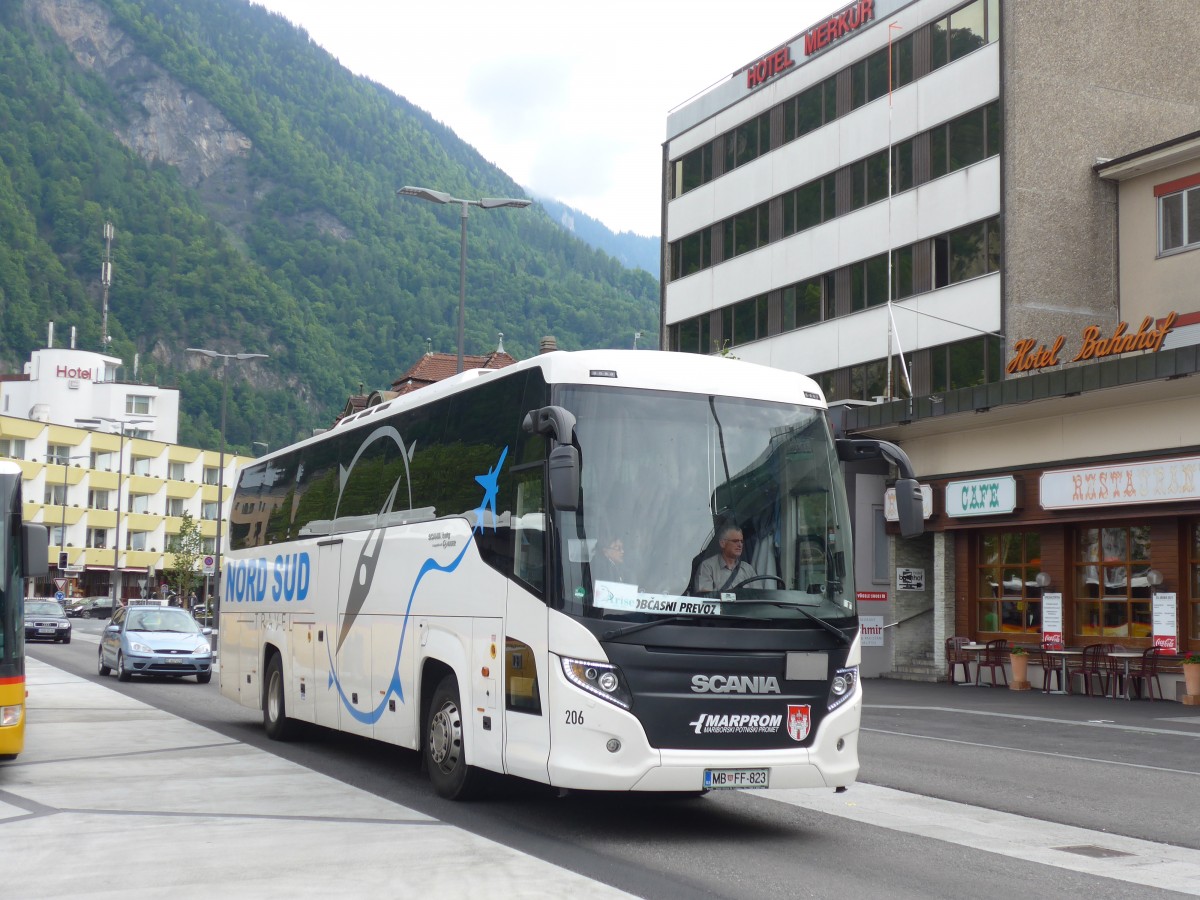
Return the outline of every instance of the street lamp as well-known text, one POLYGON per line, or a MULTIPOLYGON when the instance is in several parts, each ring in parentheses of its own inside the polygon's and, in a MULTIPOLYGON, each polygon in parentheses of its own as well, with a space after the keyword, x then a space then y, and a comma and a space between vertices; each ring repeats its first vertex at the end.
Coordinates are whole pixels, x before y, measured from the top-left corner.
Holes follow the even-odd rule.
POLYGON ((226 436, 226 419, 228 384, 225 370, 229 360, 242 361, 268 358, 268 354, 254 353, 241 353, 229 354, 201 348, 186 348, 188 353, 194 353, 213 359, 221 359, 222 402, 221 411, 221 444, 218 477, 218 502, 214 576, 215 574, 215 598, 217 603, 214 608, 218 609, 221 595, 221 585, 222 531, 224 502, 223 491, 224 463, 226 436))
POLYGON ((462 373, 464 366, 464 329, 468 207, 477 206, 483 209, 489 209, 506 207, 523 208, 528 207, 533 202, 527 199, 505 198, 485 198, 478 200, 470 200, 453 197, 448 193, 421 187, 405 186, 396 192, 398 196, 409 196, 439 204, 458 203, 460 207, 461 236, 460 241, 460 282, 457 330, 457 373, 462 373))
POLYGON ((118 427, 120 435, 118 462, 118 487, 116 524, 114 534, 114 554, 112 579, 113 609, 114 613, 120 606, 117 583, 118 582, 120 541, 119 541, 122 512, 122 489, 124 474, 124 446, 127 427, 152 424, 152 420, 146 419, 122 419, 100 416, 95 416, 97 421, 110 423, 118 427))

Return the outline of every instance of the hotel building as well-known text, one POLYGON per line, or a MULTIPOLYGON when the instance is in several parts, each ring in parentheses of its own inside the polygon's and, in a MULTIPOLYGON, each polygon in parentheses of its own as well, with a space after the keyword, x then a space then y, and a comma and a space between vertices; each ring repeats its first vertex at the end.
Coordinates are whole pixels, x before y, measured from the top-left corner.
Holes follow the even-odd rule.
POLYGON ((872 626, 863 672, 919 678, 945 674, 944 639, 952 635, 1035 645, 1057 633, 1069 647, 1110 640, 1132 649, 1200 650, 1200 400, 1196 351, 1200 336, 1200 258, 1200 101, 1190 83, 1200 61, 1200 22, 1182 2, 1139 5, 1021 0, 858 0, 780 44, 669 114, 664 149, 662 321, 668 350, 725 354, 814 376, 834 405, 836 428, 901 443, 929 488, 927 535, 915 541, 897 540, 887 522, 886 474, 862 468, 851 473, 857 514, 856 569, 861 614, 872 626))

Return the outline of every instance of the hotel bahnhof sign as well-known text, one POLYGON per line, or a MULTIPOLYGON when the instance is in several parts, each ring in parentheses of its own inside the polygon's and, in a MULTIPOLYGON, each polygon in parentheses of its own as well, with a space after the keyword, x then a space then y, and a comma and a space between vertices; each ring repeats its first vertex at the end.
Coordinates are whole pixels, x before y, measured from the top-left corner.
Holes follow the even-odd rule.
POLYGON ((949 482, 946 486, 945 493, 946 514, 951 517, 963 517, 1008 514, 1015 510, 1017 503, 1016 479, 1012 476, 1000 476, 996 477, 949 482))
MULTIPOLYGON (((1069 362, 1079 362, 1139 351, 1157 352, 1178 318, 1178 312, 1171 312, 1157 324, 1152 316, 1145 317, 1136 332, 1128 333, 1128 323, 1120 322, 1111 336, 1106 336, 1098 325, 1087 326, 1083 331, 1080 351, 1069 362)), ((1060 335, 1048 346, 1044 343, 1039 347, 1036 338, 1027 338, 1016 341, 1011 358, 1006 367, 1007 375, 1036 371, 1058 365, 1063 361, 1058 357, 1065 343, 1065 336, 1060 335)))
POLYGON ((1112 463, 1105 465, 1045 472, 1040 478, 1040 500, 1043 509, 1067 509, 1194 500, 1200 499, 1197 475, 1200 471, 1200 457, 1194 456, 1134 463, 1112 463))

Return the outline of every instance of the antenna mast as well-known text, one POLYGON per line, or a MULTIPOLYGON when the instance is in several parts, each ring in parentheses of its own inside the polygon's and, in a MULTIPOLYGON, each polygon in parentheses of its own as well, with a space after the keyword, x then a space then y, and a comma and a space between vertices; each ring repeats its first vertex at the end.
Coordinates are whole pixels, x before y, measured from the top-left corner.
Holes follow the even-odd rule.
POLYGON ((103 235, 105 242, 105 256, 102 264, 101 281, 103 289, 102 312, 102 352, 107 352, 111 337, 109 336, 107 323, 108 315, 108 296, 112 278, 111 245, 114 235, 114 228, 111 222, 105 222, 103 229, 103 235))

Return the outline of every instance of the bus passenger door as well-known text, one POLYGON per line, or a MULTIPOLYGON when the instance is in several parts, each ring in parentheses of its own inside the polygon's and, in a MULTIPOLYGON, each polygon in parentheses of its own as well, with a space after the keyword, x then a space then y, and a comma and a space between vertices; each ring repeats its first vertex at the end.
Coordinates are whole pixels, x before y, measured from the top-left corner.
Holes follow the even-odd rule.
POLYGON ((543 469, 540 465, 533 469, 516 473, 516 502, 511 524, 514 543, 513 578, 507 593, 504 645, 503 697, 505 724, 505 772, 547 784, 550 737, 548 698, 548 612, 543 598, 545 590, 545 516, 543 502, 543 469))
POLYGON ((381 552, 382 534, 377 530, 344 535, 341 545, 340 585, 337 594, 337 627, 328 637, 333 643, 335 666, 334 688, 337 698, 340 730, 373 738, 373 721, 378 712, 379 700, 373 693, 373 618, 364 608, 366 598, 360 592, 370 590, 374 568, 381 552))
POLYGON ((316 621, 313 656, 314 677, 309 689, 314 692, 314 706, 315 722, 323 727, 335 728, 339 726, 339 701, 336 687, 331 681, 336 656, 338 608, 340 591, 341 553, 342 542, 340 538, 319 541, 317 551, 316 572, 314 582, 316 621))

